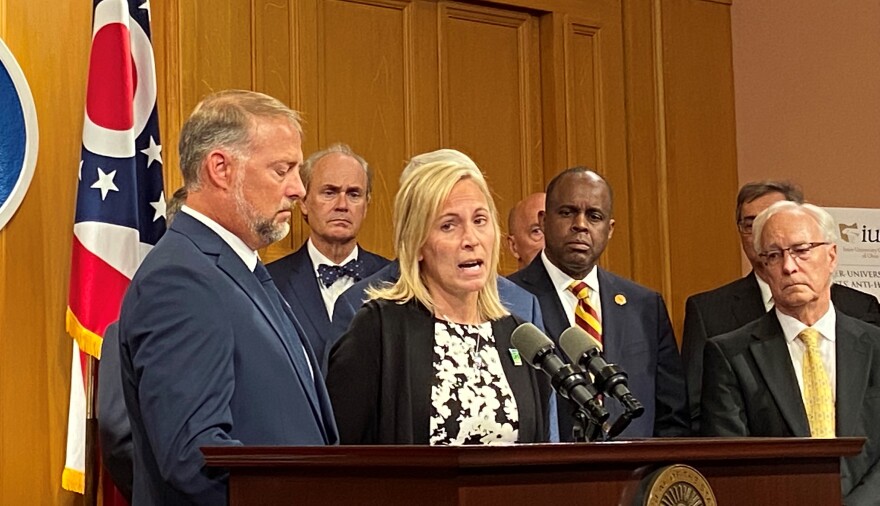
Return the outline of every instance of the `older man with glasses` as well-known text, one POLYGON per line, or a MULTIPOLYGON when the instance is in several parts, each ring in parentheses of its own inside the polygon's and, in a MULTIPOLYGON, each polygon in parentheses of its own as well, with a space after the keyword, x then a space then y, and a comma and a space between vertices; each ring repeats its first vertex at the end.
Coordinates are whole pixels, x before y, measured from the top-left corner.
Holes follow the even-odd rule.
MULTIPOLYGON (((708 338, 732 331, 759 318, 773 307, 774 301, 764 273, 765 265, 753 247, 753 224, 757 216, 773 204, 780 201, 804 203, 804 195, 798 187, 788 181, 759 181, 745 184, 738 193, 735 217, 743 251, 752 267, 752 271, 744 277, 710 291, 688 297, 682 339, 682 356, 687 378, 692 427, 695 432, 699 432, 700 404, 703 369, 703 350, 708 338)), ((874 296, 840 285, 832 284, 831 296, 836 308, 846 314, 871 323, 880 324, 880 305, 874 296)))
POLYGON ((748 437, 865 437, 867 441, 859 455, 841 459, 841 490, 845 505, 877 504, 880 493, 880 400, 880 329, 841 312, 832 300, 832 277, 837 266, 837 228, 831 215, 817 206, 782 201, 772 205, 755 219, 753 227, 754 245, 776 307, 757 320, 735 331, 710 339, 705 345, 701 432, 708 436, 748 437))

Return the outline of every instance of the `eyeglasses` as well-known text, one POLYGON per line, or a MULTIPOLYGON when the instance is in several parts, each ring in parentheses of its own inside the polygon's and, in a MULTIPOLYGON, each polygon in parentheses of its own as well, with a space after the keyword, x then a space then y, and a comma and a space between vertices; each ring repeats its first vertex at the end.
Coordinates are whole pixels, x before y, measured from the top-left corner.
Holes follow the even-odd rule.
POLYGON ((743 218, 737 222, 738 229, 742 234, 749 235, 753 232, 753 223, 756 217, 752 216, 753 217, 747 217, 743 218))
POLYGON ((784 259, 784 253, 788 253, 794 259, 806 260, 810 258, 812 250, 819 246, 829 245, 829 242, 811 242, 792 245, 788 248, 770 250, 759 254, 767 266, 775 266, 781 263, 784 259))

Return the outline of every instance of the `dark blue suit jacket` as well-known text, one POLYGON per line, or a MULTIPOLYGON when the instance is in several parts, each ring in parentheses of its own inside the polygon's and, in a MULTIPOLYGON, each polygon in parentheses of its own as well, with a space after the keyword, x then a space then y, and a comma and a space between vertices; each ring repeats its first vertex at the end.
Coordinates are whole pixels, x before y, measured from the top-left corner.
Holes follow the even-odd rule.
POLYGON ((115 485, 128 502, 132 502, 133 462, 133 446, 131 428, 123 397, 119 357, 118 323, 114 322, 107 327, 104 334, 98 379, 97 400, 97 416, 100 440, 100 447, 103 466, 107 469, 115 485))
MULTIPOLYGON (((690 434, 684 371, 664 301, 659 293, 599 268, 598 275, 601 302, 604 354, 607 360, 620 366, 628 373, 630 390, 645 406, 645 413, 630 424, 620 437, 683 436, 690 434)), ((511 280, 535 295, 540 303, 545 325, 549 336, 558 343, 559 335, 571 324, 539 254, 528 266, 510 276, 511 280)), ((564 440, 571 440, 571 415, 573 408, 566 402, 559 402, 560 437, 564 440)), ((622 412, 619 403, 609 400, 605 404, 613 420, 622 412)))
MULTIPOLYGON (((331 330, 331 324, 309 254, 307 245, 305 242, 297 251, 266 265, 276 285, 290 305, 297 319, 302 326, 316 356, 320 359, 321 369, 326 377, 327 363, 330 348, 335 340, 331 330)), ((389 260, 360 248, 358 259, 362 262, 363 276, 368 277, 388 264, 389 260)))
POLYGON ((123 301, 120 319, 120 360, 123 389, 134 441, 134 504, 227 504, 227 474, 224 470, 205 467, 200 447, 215 445, 321 445, 338 443, 338 434, 326 389, 308 341, 290 334, 290 326, 281 318, 288 318, 301 337, 305 335, 289 311, 282 315, 278 298, 275 303, 240 258, 215 232, 185 213, 179 213, 170 228, 145 259, 133 279, 123 301), (296 354, 304 349, 314 368, 314 378, 308 366, 296 366, 296 354))

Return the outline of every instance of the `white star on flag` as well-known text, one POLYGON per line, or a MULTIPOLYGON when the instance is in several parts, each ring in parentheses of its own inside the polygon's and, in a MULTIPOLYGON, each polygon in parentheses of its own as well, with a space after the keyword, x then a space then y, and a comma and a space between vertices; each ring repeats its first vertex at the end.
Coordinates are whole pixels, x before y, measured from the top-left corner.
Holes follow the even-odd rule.
POLYGON ((149 0, 146 0, 137 8, 145 10, 147 12, 148 18, 151 23, 151 10, 149 0))
POLYGON ((158 201, 154 202, 150 202, 150 204, 156 211, 153 221, 156 221, 160 218, 165 218, 167 210, 166 207, 166 200, 164 194, 164 190, 160 194, 158 201))
POLYGON ((148 158, 147 162, 146 167, 150 167, 153 162, 157 160, 161 165, 163 162, 161 156, 161 152, 162 146, 157 144, 156 144, 155 140, 151 135, 150 140, 150 144, 148 148, 141 150, 141 153, 145 154, 148 158))
POLYGON ((83 160, 81 160, 79 164, 78 175, 78 181, 81 181, 82 179, 82 174, 83 160))
POLYGON ((97 168, 98 174, 98 180, 89 188, 96 188, 101 190, 102 201, 106 199, 107 194, 111 191, 119 191, 113 180, 116 174, 116 170, 112 171, 108 174, 103 172, 102 168, 97 168))

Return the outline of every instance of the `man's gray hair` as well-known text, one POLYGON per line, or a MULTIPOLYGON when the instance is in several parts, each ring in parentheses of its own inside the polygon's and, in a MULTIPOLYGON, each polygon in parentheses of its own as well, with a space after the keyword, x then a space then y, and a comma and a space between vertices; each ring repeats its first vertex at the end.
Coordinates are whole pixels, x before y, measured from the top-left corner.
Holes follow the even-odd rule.
POLYGON ((179 145, 180 164, 185 186, 188 191, 197 191, 201 185, 200 168, 206 156, 215 149, 224 148, 231 151, 236 156, 245 156, 249 154, 252 130, 257 118, 278 118, 287 119, 300 136, 303 134, 300 115, 275 98, 261 93, 248 90, 224 90, 205 97, 196 107, 181 129, 179 145))
POLYGON ((755 251, 759 253, 763 253, 762 235, 763 229, 767 221, 773 216, 777 214, 784 213, 804 214, 813 218, 819 226, 823 236, 823 241, 836 244, 838 242, 839 234, 836 223, 833 218, 827 211, 820 207, 807 203, 800 203, 783 200, 775 203, 759 214, 755 219, 753 223, 753 243, 755 251))
POLYGON ((314 171, 314 167, 320 160, 329 155, 338 153, 352 158, 359 163, 365 172, 367 180, 365 189, 367 200, 371 195, 373 174, 368 164, 364 158, 353 151, 347 144, 341 143, 335 143, 324 149, 311 154, 301 167, 300 172, 300 176, 306 191, 308 193, 310 186, 312 176, 314 171))

